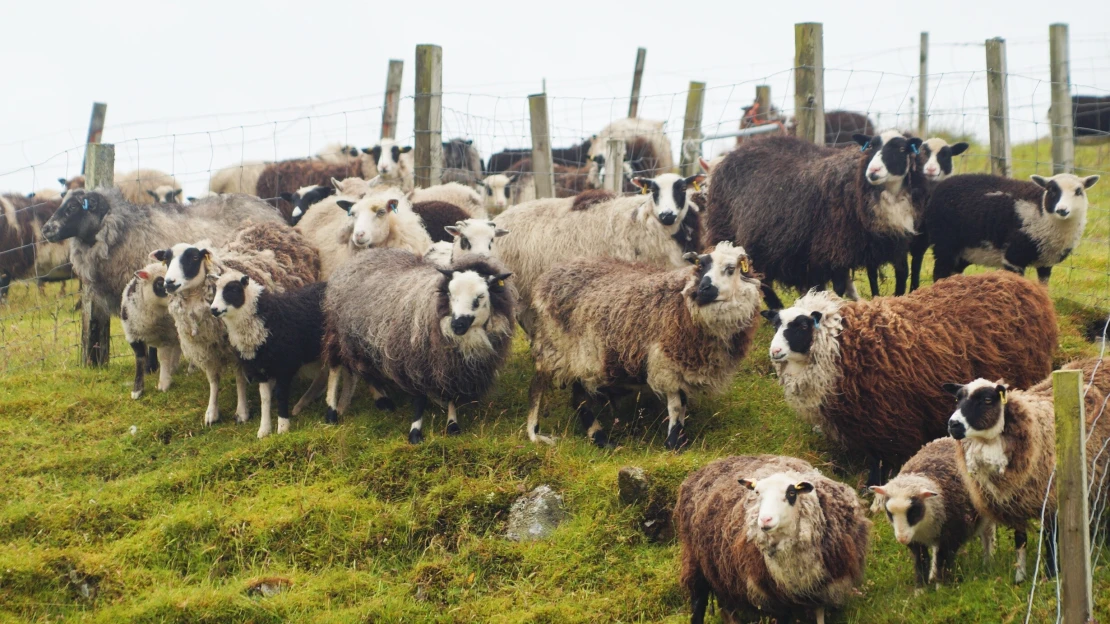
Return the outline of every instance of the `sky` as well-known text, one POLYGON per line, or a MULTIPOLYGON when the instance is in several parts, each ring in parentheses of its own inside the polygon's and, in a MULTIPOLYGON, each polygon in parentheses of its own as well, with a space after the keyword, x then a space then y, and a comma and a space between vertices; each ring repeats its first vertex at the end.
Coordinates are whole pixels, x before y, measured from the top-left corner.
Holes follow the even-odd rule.
MULTIPOLYGON (((647 47, 640 117, 665 120, 677 149, 689 80, 708 83, 703 132, 732 131, 756 84, 769 83, 777 106, 792 109, 793 23, 810 20, 824 24, 826 107, 865 111, 882 127, 912 127, 920 32, 930 32, 930 125, 985 137, 984 39, 1006 37, 1010 78, 1011 131, 1016 142, 1048 133, 1048 24, 1070 21, 1073 93, 1110 93, 1110 24, 1094 16, 1090 2, 1055 1, 887 3, 795 2, 782 8, 738 2, 517 4, 464 6, 457 2, 216 2, 138 2, 105 0, 101 2, 8 3, 5 9, 6 32, 0 43, 8 94, 0 100, 0 190, 27 191, 56 184, 54 178, 78 174, 92 101, 108 103, 104 141, 117 145, 117 171, 151 166, 177 175, 189 194, 204 190, 211 171, 245 160, 304 157, 333 140, 369 147, 377 142, 388 59, 405 61, 399 136, 411 143, 415 45, 429 42, 443 47, 444 137, 471 137, 484 156, 508 146, 529 146, 527 95, 547 89, 554 145, 570 145, 626 114, 636 47, 647 47)), ((704 145, 709 155, 727 147, 730 139, 704 145)))

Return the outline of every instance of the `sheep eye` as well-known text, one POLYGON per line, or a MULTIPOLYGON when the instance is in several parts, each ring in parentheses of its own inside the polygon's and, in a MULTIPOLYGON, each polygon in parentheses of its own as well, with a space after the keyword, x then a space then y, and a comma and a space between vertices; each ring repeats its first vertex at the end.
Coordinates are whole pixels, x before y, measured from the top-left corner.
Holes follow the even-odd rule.
POLYGON ((386 210, 384 209, 382 209, 377 212, 377 216, 380 217, 384 217, 386 214, 386 210))
POLYGON ((468 250, 471 248, 471 244, 467 237, 461 235, 460 240, 460 245, 463 250, 468 250))
POLYGON ((1076 189, 1075 194, 1077 196, 1081 196, 1083 195, 1083 191, 1080 187, 1079 189, 1076 189))
POLYGON ((725 272, 727 276, 732 276, 735 272, 735 267, 730 265, 728 267, 727 265, 725 272))

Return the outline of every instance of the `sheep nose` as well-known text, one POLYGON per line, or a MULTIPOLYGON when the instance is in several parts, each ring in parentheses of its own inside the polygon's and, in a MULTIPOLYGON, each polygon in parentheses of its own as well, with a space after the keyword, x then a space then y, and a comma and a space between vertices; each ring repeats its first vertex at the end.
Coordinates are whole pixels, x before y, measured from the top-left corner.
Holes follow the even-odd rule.
POLYGON ((879 175, 878 171, 870 171, 868 174, 869 179, 872 181, 876 181, 879 179, 879 175))
POLYGON ((911 541, 908 535, 897 535, 896 537, 897 541, 903 545, 908 545, 911 541))
POLYGON ((948 430, 951 437, 957 440, 962 440, 966 434, 966 428, 963 423, 955 420, 950 420, 948 424, 948 430))
POLYGON ((211 310, 212 315, 217 318, 221 316, 224 312, 225 311, 218 309, 220 308, 212 307, 211 310))
POLYGON ((782 347, 775 346, 771 348, 771 353, 772 357, 778 357, 783 351, 782 347))
POLYGON ((171 293, 175 292, 181 287, 174 280, 170 279, 165 279, 164 283, 166 290, 171 293))
POLYGON ((452 331, 459 336, 466 334, 469 329, 472 325, 475 317, 468 315, 457 317, 452 320, 451 325, 452 331))
POLYGON ((1057 215, 1061 216, 1062 217, 1066 217, 1070 214, 1070 210, 1069 210, 1065 208, 1058 208, 1056 211, 1057 215))
POLYGON ((673 225, 677 218, 676 214, 672 212, 665 212, 659 216, 660 221, 667 226, 673 225))
POLYGON ((761 517, 760 520, 760 526, 761 530, 765 532, 770 531, 773 527, 773 519, 769 517, 761 517))

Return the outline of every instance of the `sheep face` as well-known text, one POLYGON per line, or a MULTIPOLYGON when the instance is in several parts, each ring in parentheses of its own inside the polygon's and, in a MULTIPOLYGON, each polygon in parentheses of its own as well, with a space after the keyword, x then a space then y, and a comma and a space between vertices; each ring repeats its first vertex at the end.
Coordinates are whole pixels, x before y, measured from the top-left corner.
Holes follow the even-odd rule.
POLYGON ((884 501, 883 507, 898 542, 904 545, 912 543, 931 543, 935 538, 936 527, 933 522, 928 522, 929 517, 928 500, 937 496, 937 492, 922 485, 892 482, 884 486, 873 486, 869 488, 877 495, 883 497, 884 501))
POLYGON ((909 171, 911 157, 915 159, 920 151, 921 139, 888 135, 888 140, 884 141, 882 134, 873 137, 857 134, 852 136, 865 152, 872 151, 873 155, 866 169, 866 180, 873 186, 882 186, 889 190, 898 190, 909 171))
POLYGON ((400 147, 397 143, 391 140, 383 140, 380 144, 372 148, 363 150, 363 152, 371 155, 376 163, 379 175, 385 178, 394 177, 398 175, 399 164, 401 159, 401 154, 407 153, 412 150, 411 146, 400 147))
POLYGON ((61 206, 42 227, 42 235, 48 242, 55 243, 71 238, 77 238, 87 244, 92 244, 104 218, 110 210, 110 204, 104 196, 95 192, 87 192, 83 189, 75 189, 68 192, 61 206))
POLYGON ((212 315, 218 318, 226 315, 230 319, 234 318, 241 313, 248 302, 256 301, 262 287, 252 281, 249 277, 235 272, 221 276, 218 280, 216 286, 216 292, 210 307, 212 315))
POLYGON ((917 160, 923 174, 928 182, 936 184, 952 174, 952 157, 964 153, 969 147, 965 141, 950 145, 942 138, 930 138, 922 143, 917 160))
POLYGON ((502 209, 506 208, 509 204, 511 192, 511 185, 515 178, 504 174, 494 174, 487 177, 480 183, 484 190, 484 196, 486 208, 502 209))
POLYGON ((411 210, 410 206, 402 199, 388 195, 370 195, 356 202, 341 200, 336 203, 348 211, 352 224, 350 243, 360 249, 372 248, 381 244, 388 239, 392 225, 389 217, 391 213, 397 213, 402 207, 411 210))
POLYGON ((464 253, 471 253, 488 257, 492 255, 492 246, 495 239, 508 234, 509 230, 499 228, 491 221, 476 219, 469 219, 457 222, 455 226, 446 226, 445 230, 454 237, 453 250, 453 257, 464 253))
POLYGON ((282 193, 281 198, 289 203, 293 204, 294 208, 291 214, 292 218, 292 225, 296 225, 306 212, 311 206, 336 193, 336 186, 318 185, 320 186, 307 186, 299 189, 294 193, 282 193))
POLYGON ((655 217, 665 226, 673 226, 677 223, 681 223, 690 207, 689 194, 700 190, 700 185, 705 179, 704 174, 698 174, 687 178, 683 178, 675 174, 665 174, 652 178, 637 177, 632 179, 632 183, 640 189, 642 194, 651 196, 655 217))
POLYGON ((455 341, 463 350, 472 351, 479 347, 492 348, 485 333, 485 329, 491 317, 490 292, 495 289, 504 289, 510 273, 495 275, 483 275, 475 271, 454 271, 450 269, 440 269, 445 276, 448 313, 441 318, 440 324, 443 335, 449 339, 455 341))
POLYGON ((801 363, 806 363, 814 340, 814 336, 822 318, 822 312, 793 307, 781 310, 769 310, 761 313, 772 324, 776 331, 770 347, 770 358, 776 362, 787 361, 801 363))
POLYGON ((167 291, 172 294, 191 290, 203 284, 207 276, 212 258, 212 252, 204 246, 196 246, 186 243, 180 243, 169 249, 159 250, 151 253, 152 258, 161 262, 167 266, 165 284, 167 291))
POLYGON ((957 397, 958 403, 956 410, 948 421, 949 434, 957 440, 974 439, 987 444, 996 441, 1002 433, 1005 423, 1005 406, 1007 399, 1007 389, 1005 385, 980 378, 966 385, 944 384, 944 390, 957 397))
POLYGON ((741 485, 753 491, 758 501, 757 512, 755 516, 756 527, 773 543, 798 533, 799 523, 799 503, 804 504, 804 497, 812 497, 814 486, 808 481, 800 480, 797 474, 778 473, 757 481, 743 478, 739 480, 741 485))
POLYGON ((1079 218, 1084 217, 1088 206, 1088 197, 1085 191, 1093 186, 1099 179, 1098 174, 1082 178, 1069 174, 1058 174, 1050 178, 1046 178, 1039 176, 1031 176, 1032 181, 1045 189, 1042 201, 1042 209, 1045 213, 1055 215, 1058 219, 1079 218))
MULTIPOLYGON (((164 264, 153 263, 134 273, 136 279, 133 284, 133 288, 142 289, 142 300, 166 307, 168 306, 168 294, 165 284, 166 268, 164 264)), ((134 292, 129 288, 127 295, 131 296, 134 292)))
POLYGON ((153 190, 146 190, 147 194, 153 198, 155 203, 180 203, 182 189, 175 188, 167 185, 162 185, 153 190))

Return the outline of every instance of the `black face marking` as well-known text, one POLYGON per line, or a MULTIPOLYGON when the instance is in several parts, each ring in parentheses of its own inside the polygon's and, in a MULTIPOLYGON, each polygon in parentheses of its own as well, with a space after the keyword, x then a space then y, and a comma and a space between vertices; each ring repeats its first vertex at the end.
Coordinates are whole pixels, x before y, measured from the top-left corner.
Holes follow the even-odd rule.
POLYGON ((374 159, 375 163, 380 162, 381 154, 382 150, 380 145, 371 148, 370 152, 374 159))
POLYGON ((924 518, 925 510, 924 502, 920 499, 915 497, 911 499, 911 504, 906 513, 907 522, 910 526, 914 526, 920 522, 924 518))
POLYGON ((394 164, 395 163, 399 162, 399 158, 401 153, 401 149, 395 145, 391 149, 391 153, 394 164))
POLYGON ((460 236, 460 245, 461 249, 466 250, 470 250, 472 245, 466 236, 460 236))
MULTIPOLYGON (((203 263, 206 254, 193 246, 184 251, 180 259, 183 275, 185 279, 190 280, 197 276, 203 263)), ((169 259, 165 260, 168 264, 169 259)))
POLYGON ((680 210, 686 205, 686 181, 679 179, 681 180, 676 180, 672 188, 672 193, 675 204, 678 210, 680 210))
MULTIPOLYGON (((784 336, 791 351, 800 354, 807 354, 812 346, 816 324, 816 320, 811 315, 800 315, 790 320, 783 331, 784 336)), ((777 328, 781 321, 775 324, 777 328)))
POLYGON ((790 485, 786 488, 785 497, 789 505, 794 506, 796 502, 798 493, 794 485, 790 485))
POLYGON ((894 137, 881 146, 881 160, 886 167, 890 175, 900 177, 905 175, 908 171, 908 158, 914 155, 911 149, 911 143, 902 137, 894 137))
POLYGON ((1062 200, 1063 192, 1055 180, 1049 180, 1045 188, 1044 196, 1042 206, 1047 213, 1055 212, 1057 204, 1062 200))
POLYGON ((160 298, 164 298, 168 296, 165 286, 165 282, 164 277, 159 276, 155 279, 152 285, 153 291, 156 297, 160 298))
POLYGON ((510 199, 510 196, 511 190, 509 185, 506 185, 503 190, 504 196, 505 194, 506 199, 510 199))
POLYGON ((999 419, 1003 417, 1003 409, 1002 400, 1005 390, 1004 386, 998 385, 981 387, 969 393, 966 386, 959 389, 957 393, 958 409, 967 422, 969 428, 978 431, 989 430, 997 424, 999 419))
POLYGON ((223 299, 230 307, 239 308, 245 303, 245 290, 243 284, 238 281, 233 281, 225 285, 223 289, 223 299))

